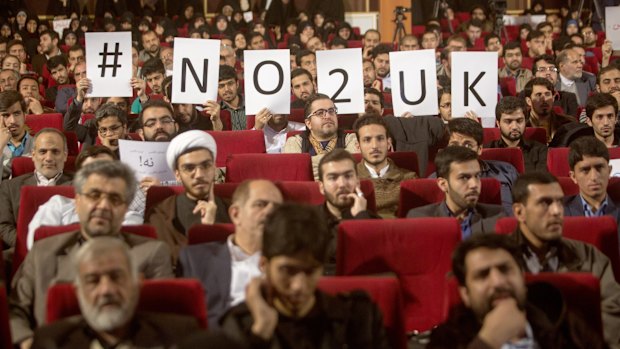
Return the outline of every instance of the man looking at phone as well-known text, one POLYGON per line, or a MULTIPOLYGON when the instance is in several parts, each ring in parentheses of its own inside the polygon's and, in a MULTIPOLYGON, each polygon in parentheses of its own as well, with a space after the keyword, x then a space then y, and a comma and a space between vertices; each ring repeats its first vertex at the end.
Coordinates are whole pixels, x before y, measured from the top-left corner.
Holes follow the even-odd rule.
POLYGON ((175 173, 176 180, 183 185, 185 192, 168 198, 162 201, 147 212, 145 222, 156 227, 158 234, 158 238, 169 244, 173 255, 173 262, 176 262, 180 247, 187 244, 187 231, 192 225, 197 224, 230 223, 225 203, 214 195, 213 186, 215 179, 215 163, 217 148, 214 138, 204 131, 192 130, 180 134, 173 138, 168 147, 166 157, 169 166, 175 173))
POLYGON ((245 302, 232 308, 223 319, 223 330, 229 335, 249 347, 280 348, 324 348, 389 348, 379 310, 364 292, 356 291, 334 297, 317 290, 317 283, 323 272, 323 264, 327 256, 327 247, 331 239, 330 232, 316 208, 294 204, 285 204, 276 208, 265 224, 260 265, 265 277, 252 279, 247 288, 245 302))

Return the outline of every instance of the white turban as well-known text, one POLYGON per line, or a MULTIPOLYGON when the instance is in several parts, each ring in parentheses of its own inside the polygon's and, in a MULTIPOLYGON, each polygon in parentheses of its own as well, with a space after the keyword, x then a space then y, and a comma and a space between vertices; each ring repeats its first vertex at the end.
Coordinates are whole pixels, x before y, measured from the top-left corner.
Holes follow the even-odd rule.
POLYGON ((173 138, 168 147, 166 154, 166 159, 169 166, 174 172, 176 159, 187 150, 191 148, 205 148, 211 151, 214 163, 216 159, 217 147, 216 143, 213 137, 205 131, 197 130, 191 130, 179 134, 173 138))

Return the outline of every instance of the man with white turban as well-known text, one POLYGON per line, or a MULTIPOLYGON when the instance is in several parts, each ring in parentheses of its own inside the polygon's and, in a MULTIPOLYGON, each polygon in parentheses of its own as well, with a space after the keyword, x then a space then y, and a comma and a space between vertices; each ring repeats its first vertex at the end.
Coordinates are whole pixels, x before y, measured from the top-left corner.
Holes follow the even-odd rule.
POLYGON ((178 135, 171 141, 166 154, 166 158, 168 165, 175 173, 176 180, 184 186, 185 192, 165 199, 147 212, 145 222, 156 227, 159 238, 170 245, 175 263, 180 247, 187 245, 187 232, 192 225, 199 224, 230 223, 230 219, 224 202, 213 194, 216 170, 215 163, 217 151, 217 146, 213 137, 204 131, 196 130, 191 130, 178 135))

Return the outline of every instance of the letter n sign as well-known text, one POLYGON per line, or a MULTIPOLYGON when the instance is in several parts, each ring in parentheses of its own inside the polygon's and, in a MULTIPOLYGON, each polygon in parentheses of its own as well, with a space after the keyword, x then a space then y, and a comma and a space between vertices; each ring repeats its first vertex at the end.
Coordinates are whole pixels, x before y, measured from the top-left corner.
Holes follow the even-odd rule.
POLYGON ((172 103, 204 104, 207 100, 217 100, 217 86, 219 74, 219 58, 220 40, 214 40, 194 39, 188 38, 175 38, 174 45, 175 51, 173 62, 172 103))

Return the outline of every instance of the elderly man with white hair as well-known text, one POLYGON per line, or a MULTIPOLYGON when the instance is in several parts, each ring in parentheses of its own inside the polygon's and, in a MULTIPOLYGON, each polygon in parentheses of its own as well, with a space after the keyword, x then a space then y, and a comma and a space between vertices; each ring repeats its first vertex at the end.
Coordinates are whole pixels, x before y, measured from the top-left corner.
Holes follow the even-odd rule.
POLYGON ((89 348, 134 347, 151 348, 156 347, 167 348, 175 345, 189 335, 200 330, 197 320, 187 316, 172 314, 142 312, 136 310, 140 294, 140 282, 137 266, 127 245, 121 240, 108 237, 103 237, 86 242, 76 254, 73 262, 76 275, 75 280, 81 315, 69 317, 40 328, 35 332, 33 348, 89 348))
POLYGON ((145 222, 156 227, 158 232, 158 238, 169 244, 172 250, 173 260, 176 261, 180 247, 187 244, 187 232, 192 225, 197 224, 230 223, 230 220, 225 203, 213 194, 216 170, 215 165, 217 146, 213 137, 204 131, 196 130, 191 130, 178 135, 170 142, 166 155, 168 165, 174 172, 177 181, 183 184, 185 192, 178 195, 167 198, 146 212, 145 222))

